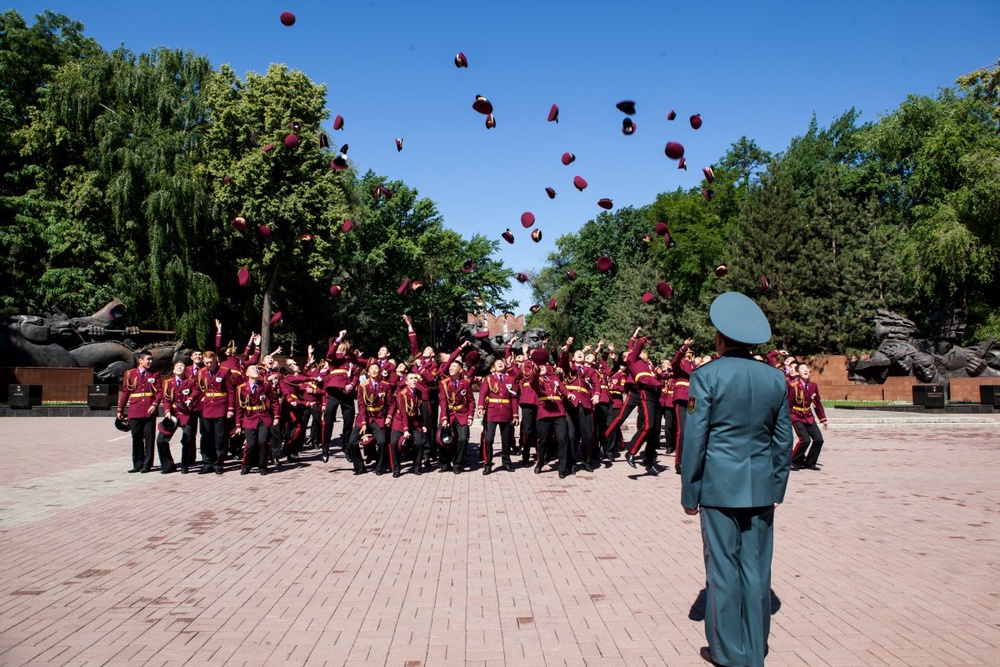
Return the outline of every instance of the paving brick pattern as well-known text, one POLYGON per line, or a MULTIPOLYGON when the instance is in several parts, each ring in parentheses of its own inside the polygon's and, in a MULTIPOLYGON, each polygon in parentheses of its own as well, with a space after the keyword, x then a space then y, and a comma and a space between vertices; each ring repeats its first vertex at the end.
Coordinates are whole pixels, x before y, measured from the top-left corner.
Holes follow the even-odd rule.
MULTIPOLYGON (((704 578, 698 523, 679 508, 679 477, 670 469, 654 477, 620 463, 559 481, 555 473, 438 474, 354 477, 340 456, 269 475, 129 475, 129 445, 104 419, 0 419, 5 464, 0 489, 0 660, 2 665, 507 665, 704 665, 696 651, 704 644, 700 596, 704 578)), ((786 502, 777 513, 772 638, 768 666, 1000 665, 1000 421, 993 417, 923 423, 917 416, 896 422, 834 413, 820 472, 794 472, 786 502)))

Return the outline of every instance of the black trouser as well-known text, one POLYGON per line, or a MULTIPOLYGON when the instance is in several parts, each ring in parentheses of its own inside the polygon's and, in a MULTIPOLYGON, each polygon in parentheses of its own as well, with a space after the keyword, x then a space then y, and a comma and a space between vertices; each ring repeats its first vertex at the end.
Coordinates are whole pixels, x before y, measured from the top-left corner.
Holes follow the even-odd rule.
POLYGON ((492 468, 494 451, 493 446, 497 427, 499 426, 500 430, 502 453, 502 465, 509 465, 511 462, 511 453, 513 445, 514 435, 514 427, 512 422, 499 422, 487 421, 486 428, 484 433, 483 462, 484 466, 492 468))
POLYGON ((570 449, 575 463, 585 463, 593 459, 593 422, 592 411, 580 404, 576 406, 567 406, 570 449))
POLYGON ((347 443, 344 447, 344 452, 346 457, 352 464, 355 472, 358 473, 365 471, 364 459, 360 450, 361 426, 355 426, 352 430, 350 437, 347 443))
POLYGON ((318 399, 313 403, 308 405, 309 425, 308 446, 311 448, 318 448, 322 440, 322 427, 323 423, 322 414, 322 401, 318 399))
POLYGON ((181 464, 182 468, 192 467, 196 464, 197 452, 197 438, 200 419, 200 413, 190 413, 187 426, 180 426, 182 433, 181 445, 182 449, 181 464))
POLYGON ((300 403, 294 406, 286 402, 282 408, 282 424, 281 439, 286 445, 286 455, 297 455, 302 451, 306 436, 306 421, 309 408, 306 404, 300 403))
POLYGON ((609 403, 598 403, 594 409, 594 430, 597 436, 598 455, 602 458, 610 458, 609 453, 609 443, 610 439, 606 432, 611 420, 609 403))
POLYGON ((793 421, 792 425, 799 439, 794 448, 791 463, 797 465, 808 467, 816 465, 824 442, 824 438, 820 428, 816 423, 808 424, 801 421, 793 421))
POLYGON ((176 466, 170 451, 170 442, 172 435, 166 435, 161 432, 157 432, 156 437, 156 445, 157 455, 160 462, 161 470, 170 471, 174 470, 176 466))
POLYGON ((639 392, 640 396, 639 412, 636 426, 637 430, 629 445, 629 451, 634 457, 641 446, 645 442, 644 461, 648 466, 655 458, 655 446, 657 433, 650 437, 659 407, 659 397, 654 392, 643 390, 639 392))
MULTIPOLYGON (((391 457, 391 461, 394 473, 400 472, 404 445, 406 441, 402 441, 402 432, 393 429, 389 446, 391 457)), ((423 455, 426 443, 426 434, 423 433, 419 432, 411 432, 411 436, 414 456, 411 472, 416 473, 421 471, 423 455)))
POLYGON ((322 445, 323 454, 328 455, 333 430, 334 418, 338 407, 340 408, 343 425, 341 436, 341 444, 342 448, 348 441, 355 418, 354 398, 341 389, 329 388, 326 409, 324 415, 324 423, 322 445))
POLYGON ((673 407, 661 406, 661 413, 663 425, 664 440, 666 444, 666 453, 671 454, 675 452, 676 446, 676 420, 673 407))
POLYGON ((452 457, 451 464, 457 469, 467 464, 468 445, 470 436, 470 425, 461 425, 457 419, 453 419, 450 425, 443 428, 449 428, 452 436, 452 457))
POLYGON ((217 470, 221 470, 224 464, 227 452, 225 421, 225 417, 213 418, 202 417, 201 427, 202 431, 200 444, 203 468, 215 467, 217 470))
MULTIPOLYGON (((570 459, 567 421, 565 417, 543 418, 537 419, 539 454, 543 452, 550 435, 554 435, 557 444, 558 454, 557 470, 562 473, 567 474, 571 471, 572 465, 570 459)), ((536 465, 541 465, 544 459, 540 456, 536 465)))
POLYGON ((544 458, 538 453, 539 445, 537 426, 537 405, 525 404, 521 404, 521 426, 520 430, 521 434, 521 446, 522 462, 526 467, 530 462, 530 456, 532 448, 536 448, 536 459, 540 464, 544 458))
POLYGON ((439 391, 436 389, 428 389, 428 399, 421 404, 421 414, 426 432, 426 437, 427 443, 425 450, 429 460, 432 461, 438 460, 443 463, 446 460, 443 455, 438 453, 439 446, 436 438, 439 415, 439 391))
POLYGON ((624 424, 632 412, 640 403, 640 397, 639 392, 629 392, 625 396, 621 407, 606 430, 606 436, 611 438, 617 434, 613 433, 624 424))
POLYGON ((271 427, 261 421, 255 428, 244 428, 243 432, 246 442, 244 450, 243 464, 243 468, 249 470, 255 463, 260 470, 266 470, 268 457, 268 444, 271 431, 271 427))
POLYGON ((683 433, 686 420, 688 399, 679 400, 675 399, 674 404, 676 436, 675 467, 675 471, 679 472, 681 470, 682 458, 683 433))
POLYGON ((138 418, 129 418, 129 426, 132 438, 132 460, 134 469, 149 470, 153 464, 154 450, 155 416, 138 418))

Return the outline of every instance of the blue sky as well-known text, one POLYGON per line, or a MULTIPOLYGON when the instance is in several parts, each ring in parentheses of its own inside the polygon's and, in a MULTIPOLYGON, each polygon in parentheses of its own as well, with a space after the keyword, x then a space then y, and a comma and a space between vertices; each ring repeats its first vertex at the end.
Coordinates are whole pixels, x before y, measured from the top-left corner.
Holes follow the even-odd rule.
MULTIPOLYGON (((702 171, 744 134, 768 151, 780 151, 805 130, 813 113, 822 126, 853 106, 866 122, 894 109, 909 94, 933 95, 961 75, 1000 58, 1000 1, 730 2, 511 0, 506 2, 394 1, 390 0, 149 2, 51 0, 8 4, 30 21, 46 8, 83 22, 87 33, 109 50, 122 44, 138 53, 161 45, 207 55, 215 66, 228 62, 240 74, 265 71, 271 62, 284 63, 327 85, 331 144, 349 143, 355 165, 407 183, 436 202, 447 226, 468 237, 478 232, 497 239, 508 226, 517 237, 514 246, 501 240, 498 256, 514 271, 539 269, 558 238, 599 214, 598 198, 612 198, 616 207, 648 204, 661 192, 698 185, 702 171), (616 101, 635 99, 637 132, 624 137, 616 101), (477 93, 491 99, 498 125, 490 131, 471 106, 477 93), (667 140, 684 143, 689 170, 680 172, 662 151, 667 140), (523 211, 534 212, 543 242, 533 243, 519 221, 523 211), (456 69, 452 60, 459 50, 469 57, 469 69, 456 69), (298 21, 290 28, 279 22, 281 11, 294 12, 298 21), (579 174, 590 183, 584 193, 574 189, 571 179, 579 174), (560 123, 545 122, 552 103, 560 106, 560 123), (345 130, 334 133, 330 128, 335 114, 345 117, 345 130), (705 124, 694 132, 686 119, 699 112, 705 124), (570 167, 559 162, 564 150, 578 156, 570 167), (558 191, 554 201, 545 196, 546 185, 558 191), (404 138, 404 151, 397 153, 394 138, 404 138), (669 110, 677 110, 677 121, 665 121, 669 110)), ((509 294, 526 312, 531 292, 516 283, 509 294)))

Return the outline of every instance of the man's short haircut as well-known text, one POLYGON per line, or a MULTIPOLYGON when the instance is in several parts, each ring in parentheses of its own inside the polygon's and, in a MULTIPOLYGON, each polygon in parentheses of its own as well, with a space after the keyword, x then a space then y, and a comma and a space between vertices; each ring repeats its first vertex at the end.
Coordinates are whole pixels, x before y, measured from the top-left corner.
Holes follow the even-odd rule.
POLYGON ((212 351, 205 351, 203 354, 203 360, 207 361, 215 358, 216 354, 212 351))
POLYGON ((150 352, 146 351, 141 351, 143 352, 138 353, 137 358, 138 359, 148 358, 152 358, 152 354, 150 352))

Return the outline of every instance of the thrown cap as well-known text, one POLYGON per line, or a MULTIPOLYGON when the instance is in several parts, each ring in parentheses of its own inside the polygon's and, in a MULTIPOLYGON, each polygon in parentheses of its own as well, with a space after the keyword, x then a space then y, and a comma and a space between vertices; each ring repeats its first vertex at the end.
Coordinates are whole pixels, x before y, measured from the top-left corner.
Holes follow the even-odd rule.
POLYGON ((521 223, 524 228, 529 228, 534 224, 535 220, 535 216, 530 212, 525 212, 520 216, 521 223))
POLYGON ((330 163, 330 167, 335 170, 345 170, 348 165, 347 159, 345 154, 340 153, 332 159, 330 163))
POLYGON ((397 289, 397 294, 401 296, 404 294, 409 287, 410 281, 408 278, 404 278, 403 280, 397 289))
POLYGON ((556 310, 557 306, 557 301, 554 296, 549 300, 548 304, 548 308, 551 310, 556 310))
POLYGON ((550 355, 548 350, 544 347, 536 347, 529 352, 530 359, 537 365, 543 365, 548 363, 550 355))
POLYGON ((710 307, 710 320, 717 330, 724 336, 736 342, 749 345, 757 345, 767 342, 771 337, 771 328, 764 313, 754 301, 741 293, 733 292, 726 292, 715 298, 710 307))
POLYGON ((301 234, 299 238, 300 242, 307 244, 313 243, 314 239, 313 233, 308 232, 304 232, 306 233, 301 234))
POLYGON ((477 366, 481 358, 481 353, 477 350, 473 349, 466 353, 464 358, 465 362, 468 366, 473 367, 477 366))
POLYGON ((467 273, 473 271, 475 268, 475 263, 472 258, 467 258, 464 262, 462 266, 462 271, 467 273))
POLYGON ((353 229, 354 223, 352 219, 348 218, 343 221, 342 227, 342 231, 346 233, 353 229))
POLYGON ((281 23, 286 26, 291 26, 295 24, 296 18, 293 12, 285 11, 281 13, 279 18, 281 23))
POLYGON ((231 225, 238 231, 242 232, 246 231, 248 227, 245 218, 241 217, 236 217, 231 221, 231 225))
POLYGON ((762 290, 765 294, 770 292, 771 286, 769 279, 767 278, 765 274, 761 274, 760 281, 762 290))
POLYGON ((525 283, 529 281, 530 279, 528 275, 525 273, 521 272, 517 274, 516 279, 521 283, 525 283))
POLYGON ((598 270, 602 272, 606 272, 610 270, 613 266, 613 261, 608 255, 603 255, 597 259, 596 263, 598 270))
POLYGON ((264 146, 263 146, 261 150, 266 154, 270 153, 274 148, 273 144, 270 143, 264 146))
POLYGON ((540 304, 533 304, 533 305, 529 307, 529 312, 533 314, 538 312, 541 308, 540 304))
POLYGON ((301 128, 301 123, 297 121, 292 121, 289 125, 293 132, 298 132, 301 128))
POLYGON ((259 232, 262 237, 267 238, 271 235, 271 230, 269 226, 265 224, 263 224, 258 227, 259 232))
POLYGON ((578 175, 574 177, 573 182, 574 186, 580 191, 583 191, 588 185, 587 181, 581 176, 578 175))
POLYGON ((474 337, 474 338, 481 339, 487 338, 491 335, 490 334, 488 330, 482 330, 475 332, 474 337))
POLYGON ((548 114, 547 120, 550 122, 557 122, 558 124, 559 109, 557 104, 552 104, 552 105, 548 114))
POLYGON ((423 290, 425 286, 423 282, 419 280, 412 280, 409 286, 410 290, 415 294, 420 294, 423 290))
POLYGON ((573 269, 569 269, 565 272, 570 280, 575 280, 577 276, 576 275, 575 271, 573 269))
POLYGON ((710 167, 703 167, 703 173, 707 182, 710 184, 714 181, 714 170, 710 167))
POLYGON ((656 290, 659 295, 664 299, 668 299, 672 296, 673 292, 673 288, 669 283, 665 281, 660 281, 656 286, 656 290))
POLYGON ((718 266, 715 270, 715 276, 720 277, 725 276, 728 272, 728 267, 723 264, 718 266))
POLYGON ((468 68, 468 60, 464 53, 460 51, 457 54, 454 59, 455 65, 459 68, 468 68))
POLYGON ((239 269, 238 274, 238 283, 240 287, 245 287, 249 284, 250 280, 250 273, 248 267, 244 266, 239 269))
POLYGON ((342 294, 342 288, 338 285, 330 285, 329 292, 332 297, 337 298, 342 294))
POLYGON ((554 199, 556 195, 556 191, 552 188, 550 187, 546 187, 545 190, 546 193, 550 199, 554 199))
POLYGON ((627 136, 633 134, 637 126, 631 118, 625 118, 622 122, 622 133, 627 136))
POLYGON ((656 223, 654 230, 657 235, 662 236, 666 235, 669 231, 668 225, 661 221, 656 223))
POLYGON ((485 125, 487 129, 491 129, 495 128, 497 123, 494 114, 488 114, 485 121, 485 125))
POLYGON ((271 316, 270 321, 271 326, 276 325, 281 322, 282 318, 282 314, 280 310, 278 310, 271 316))
POLYGON ((603 198, 598 201, 598 206, 605 210, 609 210, 613 208, 613 203, 612 199, 608 198, 603 198))
POLYGON ((299 139, 297 135, 293 134, 287 134, 284 140, 284 145, 288 148, 296 148, 299 144, 299 139))
POLYGON ((321 132, 319 135, 319 146, 322 148, 329 148, 329 140, 326 134, 321 132))
POLYGON ((687 170, 687 165, 686 158, 682 156, 679 160, 678 163, 678 170, 687 170))
POLYGON ((333 130, 342 130, 344 126, 344 119, 339 113, 335 118, 333 124, 333 130))
POLYGON ((652 293, 647 291, 642 295, 642 299, 643 303, 647 304, 651 304, 655 302, 657 296, 652 293))
POLYGON ((675 159, 680 159, 684 154, 684 146, 678 142, 668 142, 665 147, 665 153, 668 158, 675 159))
POLYGON ((690 123, 691 127, 695 130, 699 129, 702 125, 702 119, 700 114, 695 114, 690 117, 690 123))
POLYGON ((675 120, 676 116, 676 112, 672 109, 667 115, 667 121, 671 121, 675 120))
POLYGON ((501 234, 502 238, 508 242, 508 243, 513 244, 515 240, 513 234, 509 228, 501 234))
POLYGON ((222 185, 226 185, 231 182, 232 179, 230 175, 225 175, 222 181, 222 185))
POLYGON ((396 138, 395 140, 395 144, 397 149, 397 153, 401 151, 403 147, 403 139, 401 138, 396 138))
POLYGON ((632 115, 636 113, 635 101, 631 100, 623 100, 616 104, 616 108, 628 115, 632 115))
POLYGON ((711 202, 714 197, 715 191, 707 188, 702 188, 702 195, 705 200, 711 202))
POLYGON ((531 232, 531 237, 534 242, 540 242, 542 238, 542 233, 540 229, 536 229, 531 232))
POLYGON ((493 110, 493 107, 489 100, 483 96, 477 95, 475 100, 472 106, 474 110, 484 115, 492 114, 493 110))
POLYGON ((561 161, 563 165, 568 165, 572 163, 576 159, 574 154, 568 152, 564 152, 561 157, 561 161))

